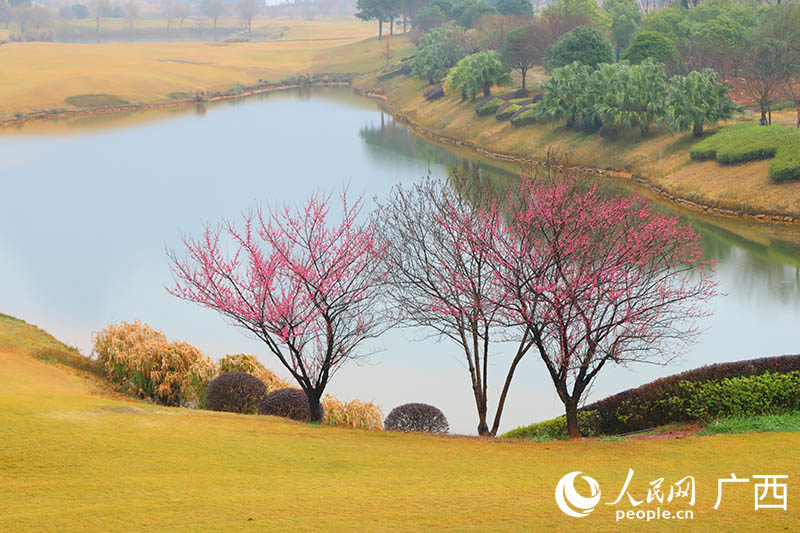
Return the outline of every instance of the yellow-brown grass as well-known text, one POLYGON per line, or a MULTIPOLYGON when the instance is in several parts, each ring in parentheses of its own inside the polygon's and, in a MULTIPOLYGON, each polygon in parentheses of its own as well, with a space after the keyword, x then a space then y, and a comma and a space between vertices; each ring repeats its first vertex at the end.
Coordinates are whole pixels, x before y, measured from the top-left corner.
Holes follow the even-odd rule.
MULTIPOLYGON (((117 401, 91 395, 86 380, 29 356, 31 350, 57 343, 49 335, 11 317, 0 316, 0 484, 3 489, 0 523, 1 531, 286 531, 396 531, 445 530, 564 531, 578 526, 593 531, 791 531, 800 528, 796 492, 800 466, 796 461, 799 433, 759 433, 642 441, 588 441, 539 443, 362 431, 299 424, 275 418, 162 407, 143 402, 117 401), (602 488, 602 502, 614 501, 631 467, 636 471, 629 489, 636 498, 644 499, 651 481, 663 477, 665 486, 689 474, 696 478, 695 520, 616 523, 614 509, 631 509, 631 505, 601 506, 580 522, 561 513, 553 500, 554 486, 563 475, 577 469, 595 478, 602 488), (713 511, 718 479, 733 472, 739 477, 773 473, 789 475, 788 511, 765 509, 753 511, 753 485, 726 489, 721 508, 713 511)), ((661 509, 685 507, 675 501, 661 509)), ((656 508, 653 501, 638 508, 656 508)))
MULTIPOLYGON (((174 101, 169 95, 182 93, 194 95, 196 90, 224 91, 236 83, 251 85, 262 79, 275 82, 299 72, 323 73, 330 72, 363 72, 380 67, 384 61, 379 55, 386 41, 367 39, 376 33, 373 24, 353 20, 312 21, 280 20, 274 23, 291 28, 281 40, 238 43, 204 42, 79 44, 55 43, 7 43, 0 48, 0 119, 13 118, 14 114, 57 109, 77 110, 65 99, 82 95, 105 94, 138 104, 174 101)), ((398 36, 391 40, 393 48, 407 51, 410 47, 406 37, 398 36)))

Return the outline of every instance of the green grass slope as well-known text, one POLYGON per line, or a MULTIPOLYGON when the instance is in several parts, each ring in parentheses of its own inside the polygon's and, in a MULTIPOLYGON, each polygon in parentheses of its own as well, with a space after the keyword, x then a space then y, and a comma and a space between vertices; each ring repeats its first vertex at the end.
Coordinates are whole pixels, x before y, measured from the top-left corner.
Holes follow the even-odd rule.
MULTIPOLYGON (((650 481, 663 476, 671 483, 686 475, 695 475, 698 487, 694 521, 669 523, 670 530, 780 530, 800 527, 792 486, 788 511, 753 511, 752 488, 725 495, 725 511, 713 511, 717 477, 770 473, 790 475, 790 484, 800 476, 796 453, 800 435, 789 433, 754 435, 721 435, 657 441, 531 443, 362 431, 302 425, 272 418, 167 408, 132 400, 118 400, 92 392, 92 380, 30 356, 36 349, 59 347, 57 341, 42 331, 10 317, 0 315, 0 531, 116 531, 415 530, 564 530, 575 526, 575 520, 560 513, 553 499, 554 486, 564 474, 579 469, 597 479, 603 489, 603 501, 613 501, 631 467, 637 474, 630 488, 643 499, 650 481)), ((616 524, 613 506, 601 505, 579 525, 591 531, 644 530, 664 528, 667 523, 616 524)))

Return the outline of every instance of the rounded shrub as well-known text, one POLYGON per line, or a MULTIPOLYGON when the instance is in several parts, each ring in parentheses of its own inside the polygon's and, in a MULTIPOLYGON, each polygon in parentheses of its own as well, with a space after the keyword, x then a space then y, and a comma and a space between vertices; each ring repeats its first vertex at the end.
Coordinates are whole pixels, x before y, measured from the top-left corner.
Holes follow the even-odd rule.
POLYGON ((595 69, 602 63, 613 63, 613 57, 611 45, 602 33, 596 29, 588 26, 579 26, 559 37, 557 41, 548 47, 545 53, 545 62, 550 69, 562 67, 575 62, 589 66, 595 69))
POLYGON ((384 426, 385 430, 408 431, 416 431, 434 433, 446 433, 450 430, 448 422, 442 411, 431 405, 420 403, 409 403, 394 408, 385 419, 384 426))
POLYGON ((254 414, 259 412, 259 406, 266 396, 266 387, 261 380, 250 374, 243 372, 227 372, 215 377, 208 385, 206 392, 206 401, 210 410, 254 414))
POLYGON ((302 390, 291 388, 283 388, 275 391, 264 397, 259 407, 259 414, 276 416, 293 419, 299 421, 310 421, 310 411, 308 399, 306 395, 302 390))

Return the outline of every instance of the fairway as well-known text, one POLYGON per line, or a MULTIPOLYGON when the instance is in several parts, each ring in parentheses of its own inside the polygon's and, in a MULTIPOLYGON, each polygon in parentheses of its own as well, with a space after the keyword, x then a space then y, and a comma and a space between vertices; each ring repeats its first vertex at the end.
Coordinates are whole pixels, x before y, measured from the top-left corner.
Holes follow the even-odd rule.
MULTIPOLYGON (((0 46, 0 120, 12 118, 18 113, 64 109, 69 110, 82 109, 71 104, 67 98, 99 94, 110 95, 137 105, 169 101, 174 93, 194 95, 197 90, 225 91, 235 84, 254 84, 260 79, 275 82, 302 72, 316 73, 363 72, 383 66, 384 60, 379 56, 387 40, 377 41, 374 24, 353 20, 298 21, 289 19, 270 21, 288 28, 280 40, 235 43, 213 42, 129 43, 72 44, 62 43, 12 42, 0 46)), ((411 47, 405 37, 398 36, 389 40, 400 55, 411 47)))
POLYGON ((636 474, 628 490, 643 500, 651 481, 663 476, 664 486, 692 474, 698 485, 693 521, 615 522, 615 509, 631 507, 601 505, 579 524, 594 531, 688 529, 711 531, 732 530, 793 530, 800 526, 796 506, 799 434, 795 433, 728 435, 652 441, 591 441, 531 443, 459 437, 434 437, 316 427, 271 418, 168 408, 94 392, 102 389, 91 379, 29 357, 31 350, 58 344, 47 334, 15 319, 0 314, 0 481, 3 488, 0 530, 158 530, 162 531, 303 530, 564 530, 575 526, 577 520, 563 515, 553 499, 555 483, 566 473, 579 470, 595 478, 603 489, 603 502, 614 501, 631 467, 636 474), (756 474, 789 474, 788 511, 769 509, 754 511, 752 488, 727 491, 721 509, 714 511, 717 477, 747 477, 756 474))

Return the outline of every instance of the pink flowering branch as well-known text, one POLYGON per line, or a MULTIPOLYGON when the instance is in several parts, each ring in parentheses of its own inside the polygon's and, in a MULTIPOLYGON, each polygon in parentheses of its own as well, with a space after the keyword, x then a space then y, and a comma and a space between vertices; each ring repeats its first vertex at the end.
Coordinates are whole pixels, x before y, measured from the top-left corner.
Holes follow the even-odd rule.
POLYGON ((502 288, 501 304, 508 321, 515 322, 529 332, 566 409, 569 436, 578 436, 577 407, 591 383, 607 363, 626 365, 639 362, 666 363, 699 333, 695 322, 708 314, 704 306, 717 292, 710 265, 703 261, 699 235, 677 218, 653 210, 647 201, 637 196, 605 196, 596 187, 586 188, 573 178, 540 179, 523 177, 521 184, 509 192, 503 217, 486 214, 487 223, 496 224, 494 240, 476 239, 484 244, 497 282, 502 288))
POLYGON ((339 225, 330 224, 330 196, 312 195, 302 208, 289 208, 266 212, 259 210, 245 214, 240 225, 229 222, 207 227, 199 238, 183 237, 186 257, 179 257, 173 250, 168 253, 176 283, 168 291, 177 297, 217 311, 264 342, 270 351, 292 375, 308 396, 313 420, 319 420, 321 416, 319 401, 331 377, 346 361, 362 356, 361 348, 365 341, 377 337, 384 329, 375 305, 379 289, 385 277, 379 259, 384 248, 376 238, 372 224, 360 222, 363 200, 348 203, 346 189, 341 195, 343 212, 339 225))

